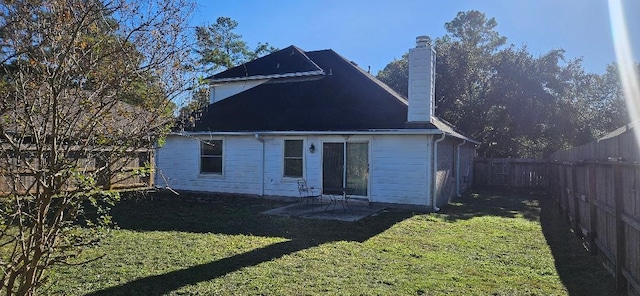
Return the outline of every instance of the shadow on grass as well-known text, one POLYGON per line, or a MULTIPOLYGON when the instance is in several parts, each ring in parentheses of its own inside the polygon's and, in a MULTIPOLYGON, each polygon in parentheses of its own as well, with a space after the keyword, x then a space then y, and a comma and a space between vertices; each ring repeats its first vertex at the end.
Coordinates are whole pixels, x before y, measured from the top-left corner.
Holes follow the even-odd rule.
POLYGON ((554 257, 556 269, 563 283, 570 295, 617 295, 615 288, 615 281, 612 275, 605 269, 603 264, 598 257, 586 250, 581 239, 571 230, 567 219, 560 214, 558 205, 549 196, 543 196, 539 197, 541 211, 540 220, 543 233, 554 257))
MULTIPOLYGON (((240 234, 288 238, 289 240, 219 260, 155 276, 144 277, 124 284, 97 291, 92 295, 152 295, 165 294, 185 286, 218 278, 245 267, 254 266, 299 251, 335 241, 352 241, 363 242, 413 215, 406 211, 391 211, 355 222, 346 222, 279 217, 258 214, 263 211, 284 205, 276 201, 243 197, 224 196, 215 198, 214 202, 205 204, 187 203, 176 200, 126 200, 113 209, 112 215, 120 228, 141 231, 176 231, 202 233, 240 234)), ((442 210, 442 217, 448 221, 453 222, 486 216, 496 216, 508 218, 523 218, 540 224, 555 261, 556 270, 569 295, 615 295, 614 281, 595 256, 591 256, 582 246, 581 241, 571 232, 567 223, 550 198, 543 195, 484 191, 474 191, 442 210)))
POLYGON ((279 217, 259 214, 261 212, 282 205, 280 202, 255 198, 223 196, 215 198, 212 203, 202 204, 165 200, 128 200, 122 202, 112 210, 114 220, 120 228, 141 231, 178 231, 202 233, 217 233, 233 235, 239 234, 288 238, 289 240, 219 260, 163 274, 138 279, 119 286, 115 286, 92 293, 91 295, 154 295, 165 294, 185 286, 217 278, 245 267, 254 266, 286 255, 334 241, 353 241, 362 242, 384 231, 395 224, 412 216, 413 213, 405 211, 390 211, 355 222, 347 222, 279 217))
POLYGON ((510 218, 523 218, 532 221, 538 221, 540 216, 540 208, 536 198, 530 198, 534 195, 502 191, 496 191, 480 190, 468 193, 463 196, 446 207, 443 211, 446 215, 446 221, 467 220, 473 218, 484 216, 494 216, 510 218))
POLYGON ((534 194, 523 192, 518 193, 514 192, 479 190, 467 194, 443 210, 446 220, 452 222, 486 216, 495 216, 509 218, 521 218, 540 223, 545 238, 554 258, 556 270, 569 295, 616 295, 614 279, 606 270, 597 257, 588 252, 583 246, 583 241, 572 232, 566 219, 560 214, 557 204, 553 202, 552 198, 544 194, 534 194))

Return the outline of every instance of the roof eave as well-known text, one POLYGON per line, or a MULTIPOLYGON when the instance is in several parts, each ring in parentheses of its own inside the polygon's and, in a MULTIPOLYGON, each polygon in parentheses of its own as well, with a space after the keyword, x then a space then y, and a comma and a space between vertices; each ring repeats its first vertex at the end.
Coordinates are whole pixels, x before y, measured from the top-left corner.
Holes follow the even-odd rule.
POLYGON ((438 129, 372 129, 370 130, 355 130, 333 131, 201 131, 191 132, 187 131, 181 132, 172 132, 171 135, 176 135, 180 136, 185 135, 193 136, 204 135, 217 135, 240 136, 246 135, 247 136, 252 136, 256 134, 277 136, 282 135, 359 135, 380 135, 384 134, 393 135, 437 135, 446 133, 438 129))
POLYGON ((220 78, 221 79, 209 78, 207 79, 210 84, 230 82, 241 81, 259 80, 270 79, 282 78, 295 77, 316 76, 325 74, 323 70, 316 70, 312 71, 280 74, 262 75, 257 75, 242 77, 220 78))

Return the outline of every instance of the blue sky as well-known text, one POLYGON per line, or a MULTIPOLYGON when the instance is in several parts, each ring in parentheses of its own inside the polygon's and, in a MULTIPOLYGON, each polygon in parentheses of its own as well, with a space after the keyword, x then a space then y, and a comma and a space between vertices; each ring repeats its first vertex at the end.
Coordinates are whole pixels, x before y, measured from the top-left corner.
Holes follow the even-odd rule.
MULTIPOLYGON (((246 0, 199 0, 192 21, 193 26, 209 25, 219 16, 228 16, 240 23, 235 33, 241 34, 252 48, 259 42, 267 42, 279 48, 295 45, 307 51, 330 48, 366 69, 369 65, 374 75, 395 58, 399 58, 411 47, 415 46, 415 36, 428 35, 434 38, 445 35, 444 23, 453 20, 459 11, 478 10, 498 21, 497 31, 508 39, 508 43, 518 46, 526 45, 535 57, 557 48, 565 48, 568 59, 583 57, 585 69, 589 72, 603 73, 607 64, 613 62, 615 58, 612 42, 607 0, 391 0, 387 1, 375 0, 362 1, 350 0, 286 0, 268 1, 246 0)), ((640 61, 640 0, 623 0, 631 43, 636 61, 640 61)))

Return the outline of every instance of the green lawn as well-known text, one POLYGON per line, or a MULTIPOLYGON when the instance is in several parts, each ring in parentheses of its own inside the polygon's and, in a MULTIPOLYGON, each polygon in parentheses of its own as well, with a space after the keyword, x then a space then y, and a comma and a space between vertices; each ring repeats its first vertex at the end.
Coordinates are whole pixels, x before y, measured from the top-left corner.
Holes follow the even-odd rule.
POLYGON ((86 250, 82 259, 106 255, 83 266, 61 266, 54 268, 43 294, 148 295, 166 294, 175 295, 307 295, 312 294, 377 295, 614 295, 612 277, 602 268, 597 259, 584 251, 579 240, 573 236, 553 203, 541 196, 475 192, 435 214, 423 214, 397 210, 386 211, 357 222, 342 222, 266 216, 259 212, 283 205, 278 201, 241 197, 220 197, 213 203, 202 204, 150 199, 122 201, 112 212, 118 227, 98 248, 86 250))

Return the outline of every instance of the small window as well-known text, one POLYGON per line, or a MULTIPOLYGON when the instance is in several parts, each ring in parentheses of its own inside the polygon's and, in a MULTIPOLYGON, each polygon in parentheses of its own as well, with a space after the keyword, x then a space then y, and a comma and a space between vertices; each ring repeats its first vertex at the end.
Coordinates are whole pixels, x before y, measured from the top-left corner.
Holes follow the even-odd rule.
POLYGON ((208 141, 201 141, 201 155, 200 173, 209 173, 222 174, 222 148, 223 140, 210 140, 208 141))
POLYGON ((303 140, 285 140, 284 163, 284 177, 290 177, 299 178, 303 177, 303 140))

